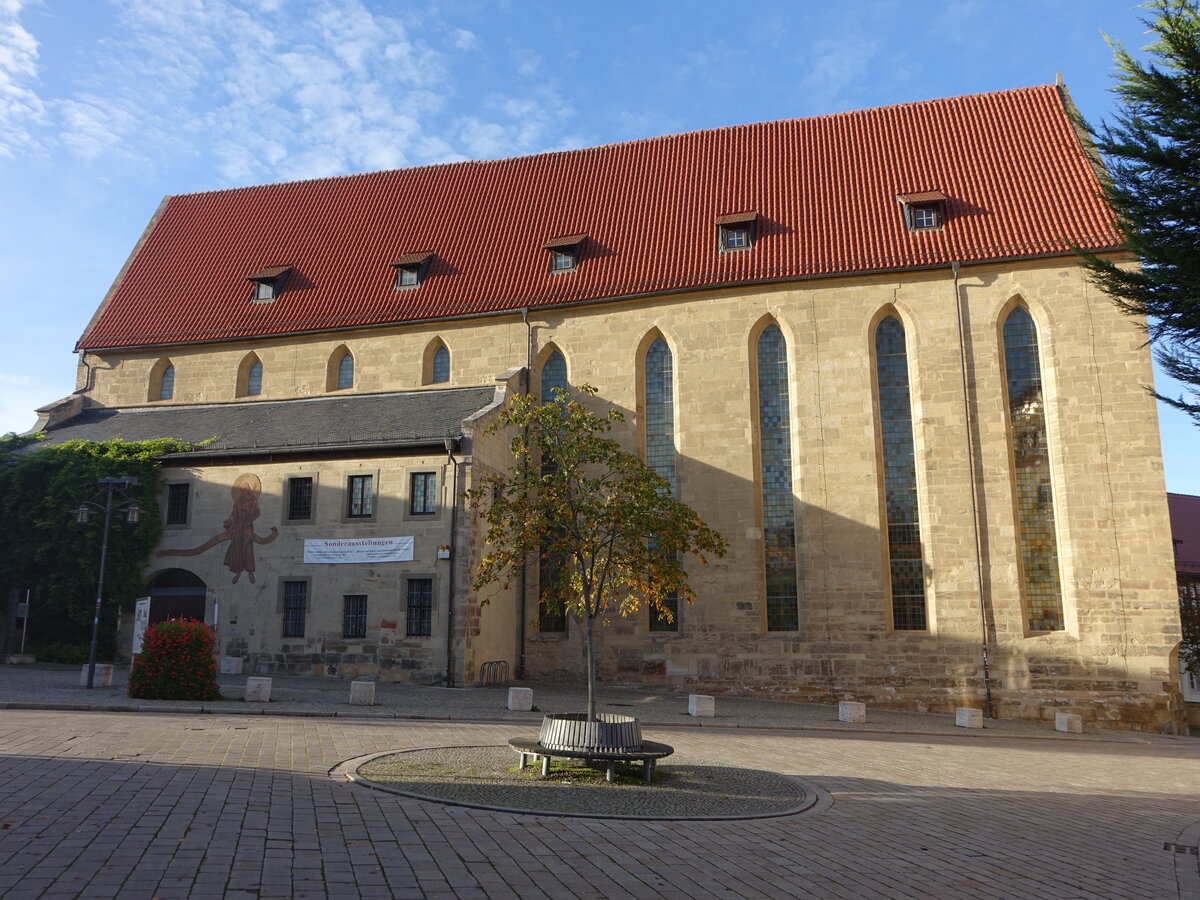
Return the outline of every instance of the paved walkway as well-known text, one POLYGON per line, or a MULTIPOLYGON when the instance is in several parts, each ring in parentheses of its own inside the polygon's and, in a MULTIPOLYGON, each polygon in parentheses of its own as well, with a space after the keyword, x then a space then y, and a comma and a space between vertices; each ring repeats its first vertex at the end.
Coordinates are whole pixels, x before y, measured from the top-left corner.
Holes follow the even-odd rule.
POLYGON ((726 822, 639 822, 510 814, 447 806, 385 794, 332 777, 329 771, 348 758, 392 749, 495 744, 533 732, 531 725, 334 717, 113 712, 0 709, 0 896, 7 898, 410 897, 527 898, 709 897, 1200 898, 1196 846, 1200 838, 1200 740, 1159 738, 1150 743, 964 734, 882 734, 683 727, 645 729, 647 738, 669 742, 690 756, 727 761, 797 777, 821 798, 813 808, 797 816, 726 822))
MULTIPOLYGON (((545 712, 577 711, 586 707, 586 692, 575 686, 526 684, 534 689, 535 713, 507 711, 507 691, 502 688, 441 688, 377 682, 374 707, 349 706, 349 679, 312 676, 274 676, 270 704, 244 702, 247 676, 220 676, 219 681, 225 700, 201 703, 134 700, 126 695, 128 669, 116 668, 112 688, 80 688, 80 668, 39 664, 35 666, 0 666, 0 710, 28 708, 91 711, 198 712, 243 715, 278 715, 521 723, 538 724, 545 712)), ((716 698, 716 718, 693 718, 687 714, 688 694, 664 689, 602 685, 600 692, 600 712, 630 713, 649 725, 731 728, 777 728, 861 733, 932 734, 1044 738, 1078 741, 1081 737, 1054 731, 1051 722, 1040 723, 1017 720, 985 720, 985 731, 968 731, 955 725, 953 715, 901 712, 870 708, 866 724, 839 723, 836 703, 802 703, 722 696, 716 698)), ((1091 730, 1081 739, 1132 742, 1169 742, 1175 739, 1153 734, 1091 730)))

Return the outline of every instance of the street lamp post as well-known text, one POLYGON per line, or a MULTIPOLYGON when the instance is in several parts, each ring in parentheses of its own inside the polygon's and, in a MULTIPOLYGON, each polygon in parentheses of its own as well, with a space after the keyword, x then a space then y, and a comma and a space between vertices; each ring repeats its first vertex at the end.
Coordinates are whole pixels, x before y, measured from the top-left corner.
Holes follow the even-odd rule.
POLYGON ((127 490, 139 484, 136 476, 101 477, 98 481, 103 490, 94 497, 81 503, 77 511, 76 521, 84 525, 90 520, 91 508, 104 512, 102 544, 88 666, 87 689, 93 688, 97 653, 99 626, 111 515, 114 510, 127 509, 127 521, 137 523, 140 511, 134 499, 128 497, 127 490), (120 492, 114 505, 114 491, 120 492), (102 495, 103 504, 96 499, 102 495))

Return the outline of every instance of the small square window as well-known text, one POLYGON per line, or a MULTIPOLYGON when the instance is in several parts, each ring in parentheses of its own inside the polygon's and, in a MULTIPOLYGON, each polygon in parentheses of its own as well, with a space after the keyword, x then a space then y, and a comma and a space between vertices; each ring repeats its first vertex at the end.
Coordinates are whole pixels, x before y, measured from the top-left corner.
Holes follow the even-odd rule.
POLYGON ((273 301, 282 293, 292 267, 288 266, 277 266, 258 271, 246 278, 254 285, 252 297, 254 302, 266 302, 273 301))
POLYGON ((550 253, 550 270, 551 274, 567 273, 575 270, 578 266, 581 258, 583 245, 587 239, 587 234, 576 234, 553 238, 542 246, 550 253))
POLYGON ((348 478, 348 499, 347 518, 370 518, 373 514, 373 475, 355 475, 348 478))
POLYGON ((933 206, 928 206, 924 207, 914 207, 911 212, 912 230, 919 230, 934 229, 940 226, 940 217, 937 207, 933 206))
POLYGON ((736 213, 717 218, 719 248, 720 252, 748 250, 753 247, 755 238, 755 226, 757 219, 757 213, 736 213))
POLYGON ((429 268, 430 263, 434 254, 429 251, 423 251, 402 256, 392 263, 395 273, 393 283, 393 290, 405 290, 414 289, 420 286, 429 268))
POLYGON ((574 252, 559 250, 553 250, 551 253, 551 270, 557 272, 571 270, 577 267, 577 258, 574 252))
POLYGON ((413 473, 411 477, 410 506, 410 515, 431 515, 436 513, 436 474, 432 472, 426 473, 413 473))

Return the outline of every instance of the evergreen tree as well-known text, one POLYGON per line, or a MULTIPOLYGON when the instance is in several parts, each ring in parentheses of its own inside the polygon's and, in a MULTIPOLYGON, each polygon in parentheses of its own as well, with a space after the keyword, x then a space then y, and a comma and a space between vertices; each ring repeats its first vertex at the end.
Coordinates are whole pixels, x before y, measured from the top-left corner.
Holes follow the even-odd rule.
POLYGON ((1088 129, 1107 164, 1111 177, 1104 187, 1105 197, 1114 210, 1126 247, 1138 257, 1142 266, 1134 270, 1088 252, 1078 251, 1096 283, 1128 314, 1149 317, 1148 330, 1163 370, 1189 388, 1179 398, 1159 398, 1189 413, 1200 426, 1200 0, 1152 0, 1143 6, 1156 14, 1145 22, 1155 39, 1147 48, 1152 57, 1145 63, 1133 57, 1122 45, 1113 43, 1120 108, 1112 122, 1088 129))

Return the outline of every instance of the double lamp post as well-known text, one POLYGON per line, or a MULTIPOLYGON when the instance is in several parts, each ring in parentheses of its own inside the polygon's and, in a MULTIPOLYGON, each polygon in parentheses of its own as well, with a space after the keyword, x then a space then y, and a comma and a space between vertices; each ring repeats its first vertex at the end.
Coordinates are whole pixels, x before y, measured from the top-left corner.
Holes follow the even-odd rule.
POLYGON ((88 523, 93 509, 104 513, 102 545, 88 665, 87 688, 93 688, 97 653, 99 627, 108 543, 109 529, 112 513, 126 510, 126 520, 132 524, 138 521, 140 510, 135 500, 128 496, 127 490, 138 485, 138 478, 134 476, 116 476, 97 479, 102 489, 90 499, 81 503, 76 514, 76 521, 81 524, 88 523))

